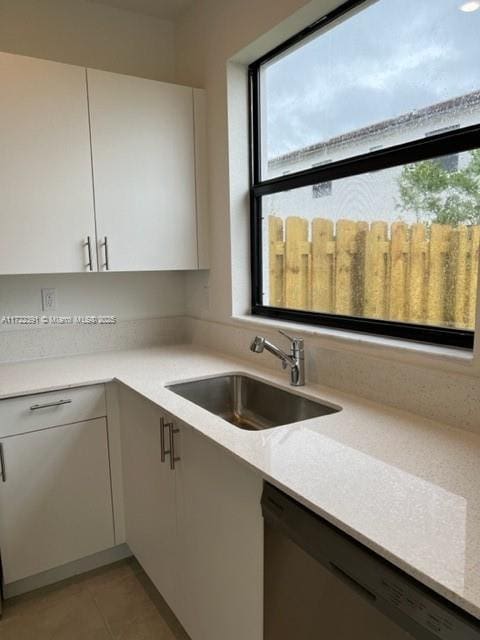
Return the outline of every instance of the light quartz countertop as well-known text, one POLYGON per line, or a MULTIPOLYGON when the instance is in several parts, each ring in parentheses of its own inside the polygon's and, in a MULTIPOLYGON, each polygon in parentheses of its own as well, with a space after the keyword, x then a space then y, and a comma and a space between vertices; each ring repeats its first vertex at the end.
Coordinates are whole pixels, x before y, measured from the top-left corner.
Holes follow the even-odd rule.
POLYGON ((190 345, 181 345, 13 363, 0 365, 0 400, 16 396, 117 380, 135 390, 252 467, 266 479, 333 524, 473 615, 480 619, 480 436, 340 392, 327 386, 309 385, 296 390, 288 385, 287 374, 252 366, 249 362, 190 345), (227 372, 244 372, 295 392, 341 406, 339 413, 259 432, 243 431, 166 389, 164 385, 227 372))

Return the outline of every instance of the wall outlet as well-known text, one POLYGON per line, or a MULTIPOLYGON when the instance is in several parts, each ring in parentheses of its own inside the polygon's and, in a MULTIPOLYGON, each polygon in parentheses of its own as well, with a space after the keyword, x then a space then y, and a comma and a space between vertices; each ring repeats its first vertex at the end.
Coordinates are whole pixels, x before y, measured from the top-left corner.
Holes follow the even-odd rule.
POLYGON ((42 308, 43 312, 53 312, 56 308, 56 289, 50 288, 46 288, 41 290, 42 298, 42 308))

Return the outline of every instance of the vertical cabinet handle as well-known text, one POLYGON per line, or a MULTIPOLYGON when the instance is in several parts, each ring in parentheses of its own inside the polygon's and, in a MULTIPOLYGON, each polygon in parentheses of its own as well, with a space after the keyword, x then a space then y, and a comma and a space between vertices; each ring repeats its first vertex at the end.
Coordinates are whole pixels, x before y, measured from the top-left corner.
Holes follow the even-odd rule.
POLYGON ((104 247, 104 251, 105 261, 103 265, 108 272, 109 268, 109 256, 108 243, 108 239, 105 235, 104 240, 100 245, 104 247))
POLYGON ((160 436, 161 458, 162 464, 166 459, 166 455, 169 455, 170 459, 170 469, 175 471, 175 463, 179 461, 180 457, 175 457, 175 447, 174 434, 179 433, 179 429, 175 427, 173 422, 165 423, 164 417, 162 415, 160 418, 160 436), (165 447, 165 429, 169 430, 169 447, 167 450, 165 447))
POLYGON ((2 482, 6 482, 7 477, 6 475, 6 471, 5 460, 3 443, 0 442, 0 475, 2 482))
POLYGON ((87 247, 88 255, 88 262, 85 266, 91 271, 93 271, 92 254, 91 241, 91 237, 87 235, 87 241, 83 245, 87 247))
POLYGON ((179 461, 180 457, 175 457, 175 447, 174 434, 179 433, 179 429, 174 427, 174 423, 168 423, 169 433, 169 442, 170 450, 169 448, 170 460, 170 469, 175 471, 175 463, 179 461))
POLYGON ((165 448, 165 430, 166 426, 165 423, 164 418, 162 415, 160 418, 160 434, 161 456, 161 463, 165 462, 167 452, 165 448))

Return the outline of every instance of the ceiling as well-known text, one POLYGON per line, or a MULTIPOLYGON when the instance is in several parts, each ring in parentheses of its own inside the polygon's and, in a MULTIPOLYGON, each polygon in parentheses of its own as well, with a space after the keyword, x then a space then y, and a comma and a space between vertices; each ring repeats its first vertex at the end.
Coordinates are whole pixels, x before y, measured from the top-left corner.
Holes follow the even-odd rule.
POLYGON ((90 2, 101 4, 129 11, 162 19, 175 19, 185 9, 193 4, 193 0, 87 0, 90 2))

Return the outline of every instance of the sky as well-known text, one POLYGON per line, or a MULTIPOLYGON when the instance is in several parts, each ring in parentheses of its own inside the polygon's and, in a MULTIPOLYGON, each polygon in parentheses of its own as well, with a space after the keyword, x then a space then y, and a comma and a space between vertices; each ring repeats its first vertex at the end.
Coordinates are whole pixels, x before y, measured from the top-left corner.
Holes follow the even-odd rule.
POLYGON ((321 32, 312 40, 291 53, 266 64, 262 71, 262 97, 265 101, 266 122, 263 126, 268 159, 330 138, 334 136, 480 89, 480 10, 467 14, 458 9, 464 0, 378 0, 365 9, 327 31, 321 32))

